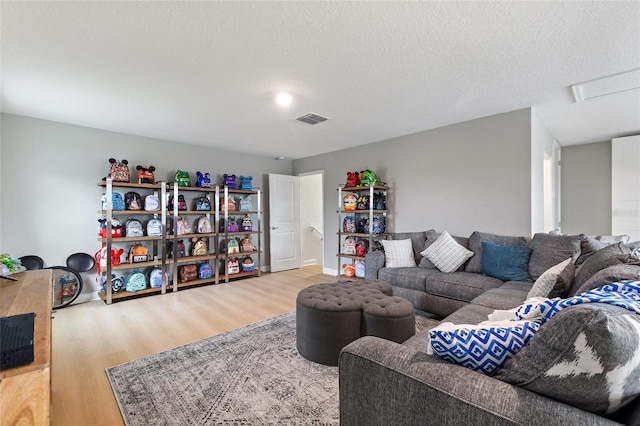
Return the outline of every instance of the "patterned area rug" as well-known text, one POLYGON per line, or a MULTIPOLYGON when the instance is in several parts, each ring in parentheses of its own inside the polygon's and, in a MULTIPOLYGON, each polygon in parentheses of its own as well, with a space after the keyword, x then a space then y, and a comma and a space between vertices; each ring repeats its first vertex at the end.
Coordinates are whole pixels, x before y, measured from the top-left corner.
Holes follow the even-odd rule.
MULTIPOLYGON (((220 424, 241 425, 339 425, 338 388, 338 368, 313 363, 301 357, 296 350, 295 311, 118 366, 108 368, 106 372, 126 425, 216 425, 220 424)), ((417 315, 416 324, 418 330, 433 326, 437 321, 417 315)))

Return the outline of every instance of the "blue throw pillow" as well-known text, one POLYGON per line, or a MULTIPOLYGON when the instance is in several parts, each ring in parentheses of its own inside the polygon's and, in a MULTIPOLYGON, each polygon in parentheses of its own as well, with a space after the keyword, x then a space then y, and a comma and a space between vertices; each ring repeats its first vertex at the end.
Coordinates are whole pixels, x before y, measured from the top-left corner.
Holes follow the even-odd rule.
POLYGON ((482 273, 487 276, 495 277, 504 281, 532 281, 528 271, 529 261, 532 250, 525 246, 515 246, 501 245, 488 242, 482 242, 482 273))

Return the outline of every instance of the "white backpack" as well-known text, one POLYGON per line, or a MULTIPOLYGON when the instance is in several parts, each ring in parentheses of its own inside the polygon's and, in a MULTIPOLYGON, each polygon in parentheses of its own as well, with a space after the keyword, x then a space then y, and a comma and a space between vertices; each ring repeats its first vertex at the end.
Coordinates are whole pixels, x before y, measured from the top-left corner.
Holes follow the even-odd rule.
POLYGON ((207 217, 201 217, 198 221, 197 229, 198 233, 210 233, 212 232, 212 228, 210 223, 207 217))
POLYGON ((153 218, 148 221, 147 226, 147 235, 150 236, 158 236, 162 235, 162 225, 161 221, 157 218, 153 218))
POLYGON ((146 195, 144 202, 144 209, 147 211, 155 211, 160 210, 160 205, 159 198, 156 194, 146 195))
POLYGON ((129 218, 125 223, 125 237, 139 237, 144 236, 144 232, 142 224, 138 219, 129 218))

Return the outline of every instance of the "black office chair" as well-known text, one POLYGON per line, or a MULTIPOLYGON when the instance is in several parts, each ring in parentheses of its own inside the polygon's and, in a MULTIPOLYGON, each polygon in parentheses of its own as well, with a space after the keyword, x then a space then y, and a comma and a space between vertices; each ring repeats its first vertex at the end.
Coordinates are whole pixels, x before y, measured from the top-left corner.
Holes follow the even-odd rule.
POLYGON ((86 253, 74 253, 67 258, 66 263, 67 267, 79 272, 86 272, 91 270, 95 265, 95 261, 94 257, 86 253))
POLYGON ((19 258, 22 265, 28 270, 34 270, 43 269, 44 263, 43 259, 36 255, 27 255, 19 258))

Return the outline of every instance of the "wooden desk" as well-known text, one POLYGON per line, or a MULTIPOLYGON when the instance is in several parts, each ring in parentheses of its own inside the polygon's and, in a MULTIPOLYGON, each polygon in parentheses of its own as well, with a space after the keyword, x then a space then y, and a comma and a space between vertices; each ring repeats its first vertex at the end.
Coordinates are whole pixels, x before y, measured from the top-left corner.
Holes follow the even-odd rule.
POLYGON ((0 372, 0 425, 50 425, 51 387, 51 344, 52 328, 51 324, 52 304, 52 270, 42 270, 21 272, 13 275, 18 281, 0 279, 0 317, 35 312, 34 362, 29 364, 0 372))

